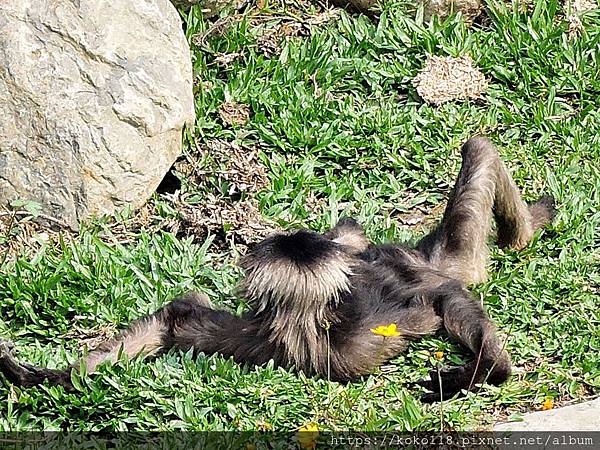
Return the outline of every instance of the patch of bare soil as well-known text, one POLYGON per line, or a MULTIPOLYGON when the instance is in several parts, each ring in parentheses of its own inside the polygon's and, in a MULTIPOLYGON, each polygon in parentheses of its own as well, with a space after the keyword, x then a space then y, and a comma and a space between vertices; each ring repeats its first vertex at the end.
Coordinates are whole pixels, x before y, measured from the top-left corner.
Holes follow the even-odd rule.
POLYGON ((156 202, 150 201, 127 220, 114 222, 110 230, 118 236, 119 242, 124 243, 132 241, 139 230, 152 233, 161 230, 170 232, 180 237, 193 237, 195 241, 202 242, 209 236, 213 236, 215 245, 222 249, 235 245, 240 252, 244 253, 249 245, 262 239, 277 228, 261 215, 256 195, 268 185, 267 169, 259 159, 259 149, 219 139, 215 139, 199 145, 186 154, 184 158, 174 164, 173 168, 190 188, 188 193, 165 194, 161 196, 177 214, 166 218, 159 214, 156 202))
POLYGON ((185 177, 188 182, 194 184, 208 193, 201 203, 191 204, 182 199, 176 203, 176 208, 182 217, 180 233, 203 239, 209 234, 215 235, 218 241, 224 241, 230 244, 246 246, 259 240, 274 231, 275 227, 260 215, 256 194, 265 188, 269 182, 266 169, 259 158, 259 149, 240 145, 233 142, 216 139, 197 147, 193 153, 187 155, 185 160, 176 164, 175 169, 185 177), (200 169, 201 165, 210 169, 200 169))
POLYGON ((598 8, 598 3, 594 0, 573 0, 571 1, 567 1, 567 8, 570 8, 572 13, 581 13, 593 10, 598 8))
MULTIPOLYGON (((194 35, 191 40, 194 45, 209 49, 209 38, 225 35, 229 29, 244 19, 255 29, 257 38, 255 48, 265 56, 269 58, 280 54, 285 41, 292 38, 310 35, 314 29, 338 18, 341 10, 327 6, 315 10, 315 4, 307 3, 306 8, 302 8, 302 3, 298 1, 298 6, 270 3, 268 11, 258 2, 256 7, 237 14, 226 16, 215 21, 205 32, 194 35)), ((220 66, 227 66, 237 59, 243 56, 243 52, 216 54, 214 62, 220 66)))
POLYGON ((272 17, 276 20, 263 28, 261 33, 257 40, 257 48, 267 57, 271 57, 278 56, 281 52, 283 45, 287 39, 302 36, 308 36, 315 27, 321 26, 339 17, 340 10, 336 9, 330 9, 313 15, 293 16, 286 16, 272 17))
POLYGON ((187 235, 192 235, 202 240, 209 234, 215 235, 217 244, 222 243, 245 247, 262 239, 275 229, 265 221, 258 209, 256 201, 252 199, 230 202, 210 194, 203 204, 194 206, 182 206, 179 210, 182 215, 182 224, 187 235))
POLYGON ((35 253, 42 247, 49 243, 58 242, 62 239, 70 239, 74 233, 67 226, 59 220, 42 214, 38 216, 37 222, 29 211, 17 210, 8 210, 0 211, 0 268, 5 263, 13 261, 16 257, 24 252, 35 253))
POLYGON ((193 151, 187 154, 185 160, 175 163, 174 168, 190 183, 208 190, 221 190, 222 194, 232 197, 251 196, 263 190, 269 183, 266 168, 259 158, 259 148, 240 145, 236 143, 218 139, 214 139, 199 145, 193 151))

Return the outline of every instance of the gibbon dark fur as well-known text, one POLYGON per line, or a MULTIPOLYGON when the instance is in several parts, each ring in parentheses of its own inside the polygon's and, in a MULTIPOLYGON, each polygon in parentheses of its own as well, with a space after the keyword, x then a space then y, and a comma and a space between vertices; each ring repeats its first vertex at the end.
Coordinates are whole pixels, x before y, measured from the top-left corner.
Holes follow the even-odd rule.
MULTIPOLYGON (((554 212, 553 201, 547 197, 529 206, 524 202, 492 143, 484 137, 474 137, 462 147, 463 164, 440 224, 413 249, 396 244, 373 245, 354 220, 345 219, 325 234, 304 230, 274 235, 257 244, 240 263, 246 274, 240 285, 240 295, 253 306, 241 317, 212 307, 205 295, 192 293, 180 297, 153 314, 138 320, 116 337, 88 354, 83 362, 90 374, 102 362, 116 360, 120 352, 129 356, 154 354, 174 347, 208 354, 219 353, 240 362, 261 365, 272 359, 279 366, 294 367, 307 373, 342 381, 354 379, 370 372, 405 349, 409 340, 432 334, 442 328, 474 354, 473 362, 441 372, 441 394, 436 372, 431 382, 424 382, 436 398, 448 398, 481 382, 500 384, 511 374, 510 358, 483 308, 464 287, 486 280, 487 242, 495 216, 499 246, 518 249, 526 246, 535 230, 551 220, 554 212), (395 322, 401 336, 384 338, 370 332, 371 328, 395 322)), ((18 362, 12 355, 8 343, 0 347, 0 370, 11 383, 27 387, 46 382, 71 388, 70 371, 78 369, 79 364, 65 370, 44 369, 18 362)))

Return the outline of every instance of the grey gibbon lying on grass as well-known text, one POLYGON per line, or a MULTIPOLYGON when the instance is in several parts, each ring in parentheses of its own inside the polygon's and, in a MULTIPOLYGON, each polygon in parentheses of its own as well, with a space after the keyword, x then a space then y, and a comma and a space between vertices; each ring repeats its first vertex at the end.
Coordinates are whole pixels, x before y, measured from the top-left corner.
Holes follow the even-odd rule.
MULTIPOLYGON (((370 372, 405 349, 409 340, 432 334, 443 327, 449 335, 473 352, 473 362, 441 372, 441 394, 437 372, 432 372, 432 380, 420 383, 434 392, 429 399, 448 398, 483 381, 498 385, 511 374, 511 361, 483 308, 464 287, 486 280, 487 240, 495 217, 499 246, 517 249, 525 247, 536 229, 552 220, 555 204, 549 196, 529 205, 524 202, 492 143, 484 137, 474 137, 462 147, 463 164, 440 224, 413 249, 396 244, 373 245, 353 219, 343 219, 334 228, 323 234, 305 230, 273 235, 259 243, 240 261, 246 275, 240 285, 240 293, 253 307, 240 317, 212 307, 205 295, 190 293, 174 300, 155 313, 138 320, 116 337, 87 354, 82 362, 91 374, 101 362, 116 360, 121 352, 129 356, 154 354, 173 348, 233 357, 236 362, 261 365, 272 359, 277 366, 294 367, 307 373, 342 381, 355 379, 370 372), (384 338, 371 332, 370 328, 395 323, 400 336, 384 338)), ((11 383, 26 387, 47 383, 72 388, 70 372, 78 369, 79 363, 65 370, 44 369, 20 362, 12 356, 10 343, 0 345, 0 370, 11 383)))

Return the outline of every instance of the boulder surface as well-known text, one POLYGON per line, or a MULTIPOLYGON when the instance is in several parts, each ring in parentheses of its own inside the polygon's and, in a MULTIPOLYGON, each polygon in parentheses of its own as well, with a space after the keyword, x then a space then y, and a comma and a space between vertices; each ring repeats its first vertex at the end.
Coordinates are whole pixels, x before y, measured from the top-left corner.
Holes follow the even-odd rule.
POLYGON ((16 199, 32 200, 42 204, 44 212, 76 228, 80 220, 95 215, 111 214, 117 209, 129 205, 134 208, 143 204, 156 188, 181 151, 181 131, 185 123, 192 124, 194 119, 191 59, 178 12, 168 0, 23 0, 0 2, 0 205, 5 205, 16 199))

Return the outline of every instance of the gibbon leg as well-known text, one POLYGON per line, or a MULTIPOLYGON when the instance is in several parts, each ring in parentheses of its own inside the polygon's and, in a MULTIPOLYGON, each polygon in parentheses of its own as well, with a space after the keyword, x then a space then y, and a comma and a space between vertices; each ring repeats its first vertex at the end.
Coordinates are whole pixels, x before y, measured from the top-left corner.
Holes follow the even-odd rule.
POLYGON ((70 378, 70 370, 66 371, 51 369, 38 368, 25 363, 21 363, 12 356, 12 343, 5 341, 0 341, 0 371, 12 384, 25 387, 29 387, 41 384, 45 379, 52 385, 61 385, 68 389, 73 387, 70 378))
POLYGON ((47 369, 20 362, 12 356, 12 349, 9 344, 0 342, 0 371, 14 384, 27 387, 38 385, 46 381, 52 385, 61 385, 68 389, 72 388, 70 373, 73 369, 78 370, 82 361, 88 373, 94 372, 99 365, 106 361, 116 362, 121 353, 131 358, 139 355, 146 356, 165 350, 177 344, 173 338, 174 329, 190 318, 197 318, 196 310, 211 311, 208 299, 204 294, 188 293, 151 315, 142 318, 132 323, 130 327, 120 333, 114 338, 104 343, 84 356, 80 362, 64 370, 47 369))
POLYGON ((138 356, 149 356, 168 349, 173 345, 169 342, 169 337, 175 324, 186 320, 193 308, 210 308, 210 302, 204 294, 190 292, 168 304, 155 313, 137 320, 114 338, 102 344, 97 348, 87 354, 83 359, 88 373, 94 372, 98 365, 106 361, 116 362, 120 354, 132 358, 138 356), (190 305, 184 310, 179 309, 178 314, 172 312, 181 304, 190 305))
POLYGON ((467 284, 485 281, 487 277, 486 266, 488 255, 487 239, 491 229, 491 218, 494 214, 497 224, 498 242, 500 246, 521 249, 529 242, 535 230, 551 219, 554 211, 552 199, 545 198, 529 206, 522 200, 519 191, 500 158, 493 144, 487 138, 475 137, 466 142, 462 148, 463 165, 450 197, 442 220, 436 229, 420 242, 418 248, 435 267, 467 284))

